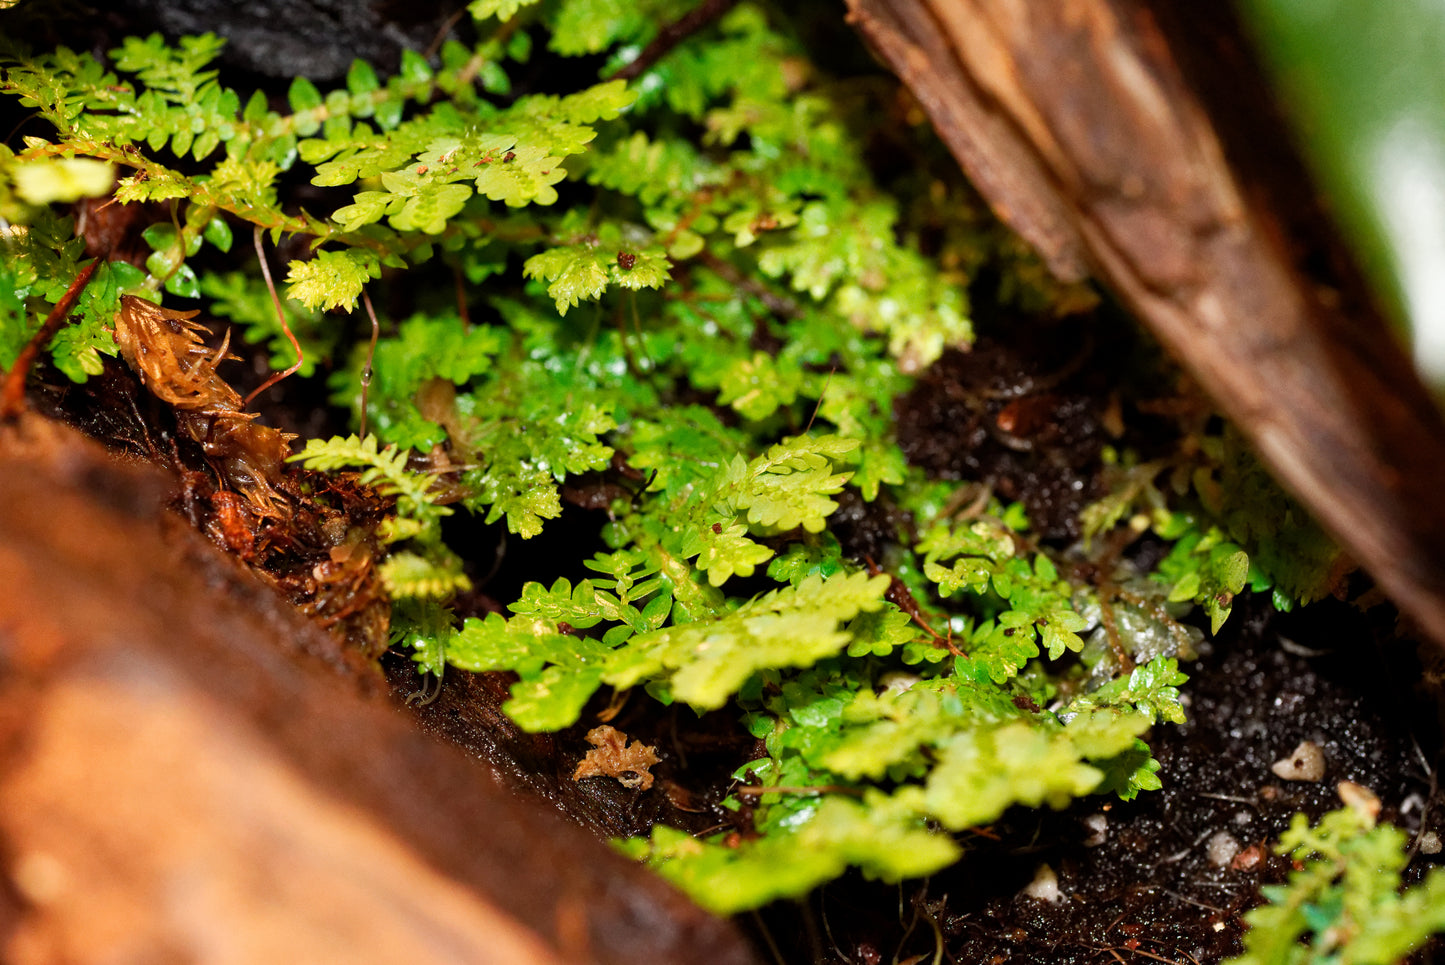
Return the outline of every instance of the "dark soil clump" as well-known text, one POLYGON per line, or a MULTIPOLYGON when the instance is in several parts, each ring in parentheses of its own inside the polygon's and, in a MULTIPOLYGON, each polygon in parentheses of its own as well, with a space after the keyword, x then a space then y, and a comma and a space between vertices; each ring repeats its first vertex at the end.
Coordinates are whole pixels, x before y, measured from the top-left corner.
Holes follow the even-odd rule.
POLYGON ((1097 479, 1100 452, 1109 438, 1106 423, 1118 424, 1118 415, 1109 418, 1110 392, 1098 383, 1094 326, 1072 320, 1061 323, 1017 323, 1006 339, 983 335, 970 352, 947 351, 895 406, 898 441, 909 460, 939 478, 982 480, 1007 500, 1022 500, 1038 532, 1047 539, 1077 537, 1079 509, 1103 493, 1097 479))

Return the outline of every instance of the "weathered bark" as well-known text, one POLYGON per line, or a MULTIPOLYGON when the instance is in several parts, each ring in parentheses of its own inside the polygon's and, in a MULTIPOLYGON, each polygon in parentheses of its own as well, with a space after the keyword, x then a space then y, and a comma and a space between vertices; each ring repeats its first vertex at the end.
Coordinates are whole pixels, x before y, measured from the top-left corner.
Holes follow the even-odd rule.
POLYGON ((1289 231, 1290 214, 1277 214, 1271 195, 1248 192, 1197 92, 1180 70, 1179 53, 1144 0, 849 0, 850 19, 921 100, 940 134, 999 216, 1034 245, 1057 276, 1077 280, 1089 266, 1152 329, 1253 441, 1267 463, 1430 636, 1445 644, 1445 505, 1437 496, 1445 470, 1445 423, 1377 312, 1349 296, 1351 284, 1305 274, 1289 231))
POLYGON ((334 640, 163 509, 168 481, 151 471, 123 465, 71 431, 28 415, 0 432, 0 842, 9 889, 0 886, 0 959, 17 963, 288 961, 323 962, 747 962, 751 958, 730 926, 698 911, 674 891, 591 836, 507 790, 457 749, 424 736, 382 696, 385 687, 372 668, 340 653, 334 640))

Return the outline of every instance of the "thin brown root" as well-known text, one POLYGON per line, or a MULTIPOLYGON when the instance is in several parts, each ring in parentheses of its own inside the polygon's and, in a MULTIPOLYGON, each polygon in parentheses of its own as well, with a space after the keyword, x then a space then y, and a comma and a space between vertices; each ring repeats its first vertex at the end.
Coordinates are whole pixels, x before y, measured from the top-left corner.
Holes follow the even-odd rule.
POLYGON ((459 267, 453 270, 454 283, 459 317, 466 328, 470 329, 471 321, 463 272, 459 267))
POLYGON ((1132 672, 1135 666, 1134 661, 1123 646, 1119 633, 1115 614, 1112 603, 1109 598, 1109 593, 1101 591, 1099 597, 1101 619, 1110 648, 1120 665, 1121 672, 1125 674, 1132 672))
POLYGON ((631 318, 636 335, 640 355, 645 367, 644 371, 650 372, 656 370, 656 366, 647 353, 647 346, 645 334, 637 307, 637 292, 629 292, 629 302, 631 318))
POLYGON ((993 495, 992 487, 986 484, 971 484, 958 490, 945 506, 940 516, 958 523, 973 520, 985 512, 993 495))
POLYGON ((837 372, 837 367, 833 366, 828 373, 814 409, 803 431, 805 435, 811 430, 813 424, 817 417, 825 398, 833 376, 837 372))
POLYGON ((264 279, 271 297, 283 332, 291 344, 297 356, 296 362, 282 372, 274 374, 242 400, 241 408, 245 408, 261 393, 297 371, 303 363, 304 357, 298 341, 289 327, 262 245, 262 227, 258 224, 253 233, 254 246, 264 279))
POLYGON ((755 911, 751 913, 755 926, 763 938, 771 953, 775 962, 779 965, 786 965, 788 964, 766 924, 759 913, 755 911))
POLYGON ((223 335, 223 339, 219 348, 210 361, 209 366, 213 369, 226 359, 229 348, 229 343, 231 336, 231 328, 228 326, 223 335))
POLYGON ((845 952, 832 933, 827 911, 827 903, 822 890, 820 888, 819 899, 819 909, 825 935, 832 946, 835 956, 845 965, 854 965, 852 958, 845 952))
POLYGON ((770 794, 807 795, 816 795, 828 793, 842 794, 855 797, 862 797, 863 793, 861 789, 838 785, 824 785, 820 786, 744 786, 736 789, 736 794, 755 797, 770 794))
POLYGON ((601 711, 597 713, 596 718, 599 722, 608 723, 617 717, 628 701, 632 692, 631 688, 625 688, 621 690, 614 690, 607 706, 601 711))
MULTIPOLYGON (((1129 949, 1134 953, 1156 961, 1167 963, 1167 965, 1183 965, 1183 963, 1175 959, 1170 959, 1154 953, 1149 952, 1141 948, 1129 949)), ((1193 957, 1186 954, 1184 955, 1194 961, 1193 957)))
POLYGON ((421 675, 420 688, 407 695, 404 699, 405 706, 421 708, 426 707, 438 699, 442 691, 443 681, 442 673, 433 674, 425 673, 421 675), (432 690, 431 682, 435 680, 435 688, 432 690))
POLYGON ((371 335, 366 360, 360 376, 361 388, 359 435, 365 437, 367 430, 368 400, 370 386, 373 379, 373 368, 374 356, 379 334, 379 322, 368 293, 363 287, 362 299, 371 323, 371 335))

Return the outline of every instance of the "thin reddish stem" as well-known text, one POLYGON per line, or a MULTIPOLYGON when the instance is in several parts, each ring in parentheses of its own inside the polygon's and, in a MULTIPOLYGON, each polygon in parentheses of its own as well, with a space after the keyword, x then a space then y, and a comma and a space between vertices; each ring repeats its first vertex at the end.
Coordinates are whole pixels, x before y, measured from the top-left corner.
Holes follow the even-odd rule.
POLYGON ((14 419, 25 409, 25 383, 30 369, 42 348, 48 343, 66 322, 76 302, 99 265, 101 260, 97 258, 81 270, 62 297, 49 314, 41 327, 21 351, 6 377, 0 393, 0 419, 14 419))
POLYGON ((303 363, 304 359, 303 353, 298 341, 289 327, 262 245, 262 227, 258 224, 253 233, 254 246, 266 285, 271 296, 281 328, 297 355, 297 361, 284 371, 274 374, 246 397, 242 403, 242 409, 246 408, 261 393, 297 371, 303 363))

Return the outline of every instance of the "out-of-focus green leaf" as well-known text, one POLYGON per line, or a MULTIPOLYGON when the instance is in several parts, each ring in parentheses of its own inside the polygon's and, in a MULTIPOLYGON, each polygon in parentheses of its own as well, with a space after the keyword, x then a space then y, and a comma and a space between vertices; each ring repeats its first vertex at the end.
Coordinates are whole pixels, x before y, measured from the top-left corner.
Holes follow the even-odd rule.
POLYGON ((1445 175, 1445 7, 1434 0, 1245 0, 1241 7, 1280 89, 1279 100, 1291 117, 1302 148, 1378 295, 1408 329, 1419 371, 1438 388, 1445 388, 1445 175))

